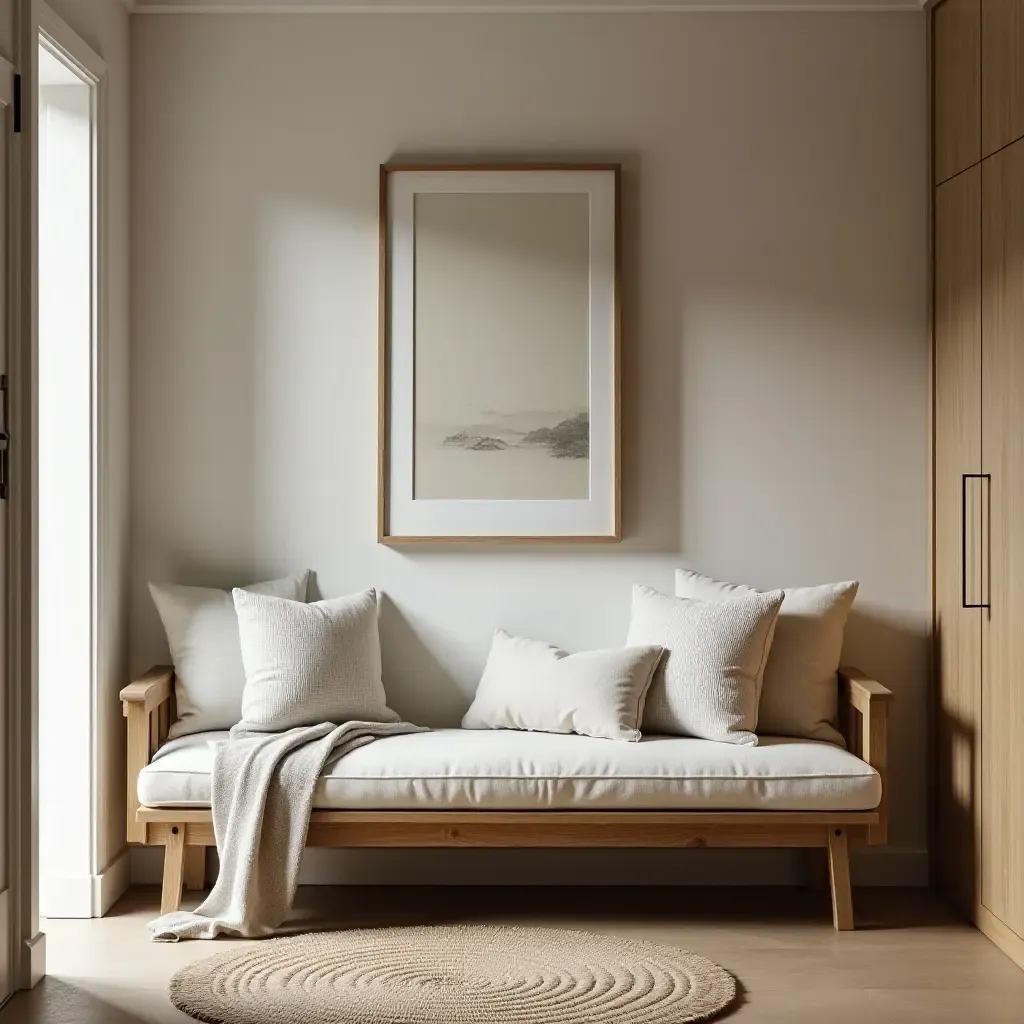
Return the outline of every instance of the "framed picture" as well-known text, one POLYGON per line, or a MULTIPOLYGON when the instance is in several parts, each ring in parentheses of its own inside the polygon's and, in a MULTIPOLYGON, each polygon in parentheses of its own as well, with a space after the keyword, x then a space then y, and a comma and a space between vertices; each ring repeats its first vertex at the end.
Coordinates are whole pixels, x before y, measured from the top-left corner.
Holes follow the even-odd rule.
POLYGON ((619 167, 614 165, 434 166, 385 165, 381 169, 380 411, 378 533, 380 542, 396 544, 423 541, 616 541, 620 539, 619 482, 619 167))

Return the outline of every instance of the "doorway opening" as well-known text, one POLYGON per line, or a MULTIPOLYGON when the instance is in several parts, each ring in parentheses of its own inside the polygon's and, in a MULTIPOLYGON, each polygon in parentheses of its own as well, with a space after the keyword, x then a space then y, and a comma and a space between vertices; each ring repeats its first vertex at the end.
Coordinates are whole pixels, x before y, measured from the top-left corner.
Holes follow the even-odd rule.
POLYGON ((45 35, 40 35, 38 94, 38 492, 39 876, 40 915, 52 917, 92 917, 97 904, 95 746, 96 476, 96 356, 98 349, 97 226, 97 81, 45 35))

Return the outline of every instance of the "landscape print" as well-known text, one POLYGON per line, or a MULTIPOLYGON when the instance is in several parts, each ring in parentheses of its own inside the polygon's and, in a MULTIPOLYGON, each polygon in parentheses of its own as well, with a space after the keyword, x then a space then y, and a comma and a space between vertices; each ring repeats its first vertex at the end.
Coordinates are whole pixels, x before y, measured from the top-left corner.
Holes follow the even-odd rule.
POLYGON ((415 404, 414 499, 559 500, 588 498, 590 482, 589 333, 589 207, 587 194, 493 193, 439 194, 417 194, 415 205, 415 404))

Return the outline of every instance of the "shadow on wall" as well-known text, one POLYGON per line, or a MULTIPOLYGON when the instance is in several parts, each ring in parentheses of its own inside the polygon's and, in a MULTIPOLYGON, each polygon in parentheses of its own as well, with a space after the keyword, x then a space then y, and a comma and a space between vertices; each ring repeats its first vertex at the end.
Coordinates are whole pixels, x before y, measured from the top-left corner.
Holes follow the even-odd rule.
MULTIPOLYGON (((981 795, 979 791, 980 771, 976 726, 964 717, 963 711, 973 712, 970 717, 977 717, 977 708, 957 708, 956 700, 970 705, 979 699, 979 693, 961 692, 962 688, 955 685, 942 685, 944 667, 940 661, 936 666, 935 791, 939 796, 934 837, 936 851, 941 850, 934 875, 941 890, 964 916, 972 919, 981 896, 978 886, 979 856, 982 838, 980 832, 981 795)), ((935 650, 943 650, 940 644, 941 622, 937 630, 935 650)))
POLYGON ((897 844, 908 834, 925 835, 927 820, 927 729, 924 722, 914 720, 927 713, 927 692, 929 637, 925 624, 901 621, 895 616, 867 606, 862 608, 855 604, 847 626, 843 651, 843 663, 858 667, 894 692, 889 733, 888 766, 890 789, 890 831, 897 844))
MULTIPOLYGON (((459 687, 452 672, 447 670, 436 653, 441 645, 431 645, 425 635, 432 627, 426 623, 420 630, 388 595, 378 590, 379 630, 382 661, 382 675, 389 705, 406 720, 431 727, 449 727, 460 722, 470 699, 459 687)), ((307 600, 311 602, 324 599, 315 572, 311 571, 307 591, 307 600)))
POLYGON ((379 627, 382 656, 382 672, 389 705, 406 719, 420 725, 435 727, 450 727, 459 723, 469 704, 470 698, 458 685, 452 672, 445 668, 435 653, 435 648, 387 595, 381 594, 379 600, 379 627))
POLYGON ((665 238, 646 237, 642 205, 640 157, 632 156, 619 160, 623 164, 621 203, 621 335, 620 339, 621 399, 621 467, 623 552, 630 554, 641 552, 676 554, 682 550, 683 427, 681 382, 683 346, 679 334, 682 328, 673 303, 662 301, 650 293, 669 293, 673 285, 668 269, 672 261, 661 258, 657 247, 665 244, 665 238), (649 266, 640 259, 644 250, 651 254, 649 266))

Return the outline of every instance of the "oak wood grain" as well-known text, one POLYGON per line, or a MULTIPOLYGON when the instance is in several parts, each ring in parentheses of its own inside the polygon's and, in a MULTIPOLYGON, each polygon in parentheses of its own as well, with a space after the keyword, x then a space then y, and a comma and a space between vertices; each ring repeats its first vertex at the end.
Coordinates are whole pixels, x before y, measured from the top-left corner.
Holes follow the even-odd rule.
POLYGON ((982 156, 986 157, 1024 136, 1024 0, 981 0, 981 136, 982 156))
POLYGON ((1024 394, 1024 143, 1023 139, 984 161, 982 173, 983 375, 982 452, 985 471, 990 473, 991 611, 983 620, 982 785, 982 904, 1017 935, 1024 935, 1024 664, 1024 394))
MULTIPOLYGON (((647 826, 667 824, 685 826, 750 825, 773 826, 842 824, 847 826, 877 824, 877 812, 781 812, 597 811, 348 811, 313 810, 310 820, 314 824, 378 824, 383 823, 459 825, 472 822, 517 827, 524 824, 557 826, 585 824, 643 828, 647 826)), ((150 823, 171 823, 199 824, 213 821, 209 808, 162 808, 140 807, 138 820, 150 823)))
POLYGON ((184 872, 185 830, 181 827, 172 827, 166 839, 165 847, 161 901, 161 915, 179 909, 180 905, 184 872))
POLYGON ((1011 929, 997 917, 983 906, 979 906, 976 911, 975 922, 980 931, 987 936, 990 940, 1024 971, 1024 937, 1011 929))
POLYGON ((981 159, 981 0, 945 0, 933 10, 933 116, 934 182, 943 182, 981 159))
POLYGON ((983 596, 982 488, 968 487, 967 522, 962 516, 963 474, 981 472, 982 333, 981 292, 981 167, 977 165, 939 186, 935 192, 933 355, 934 393, 933 534, 934 638, 937 693, 935 731, 936 757, 936 849, 938 878, 942 887, 964 913, 971 914, 977 895, 981 825, 980 818, 981 610, 963 608, 964 587, 972 603, 978 603, 983 596), (962 545, 967 538, 966 560, 962 545))
POLYGON ((854 929, 854 923, 847 834, 845 828, 833 828, 828 831, 828 856, 834 928, 838 931, 848 931, 854 929))
POLYGON ((126 838, 128 842, 146 843, 147 839, 147 825, 136 816, 139 808, 137 785, 139 773, 148 765, 152 755, 166 737, 166 730, 170 721, 170 702, 173 697, 173 669, 168 666, 156 666, 121 690, 122 712, 127 721, 126 766, 126 838))
POLYGON ((888 805, 888 723, 890 705, 894 696, 892 691, 857 668, 850 666, 841 666, 838 673, 843 700, 850 706, 842 717, 846 724, 846 736, 849 748, 875 769, 881 781, 881 798, 876 810, 878 821, 867 828, 868 845, 884 845, 887 841, 888 805))
MULTIPOLYGON (((137 680, 130 683, 120 691, 120 698, 124 705, 141 703, 147 713, 152 711, 171 696, 173 684, 173 666, 154 666, 137 680)), ((128 711, 126 706, 123 713, 127 716, 128 711)))

